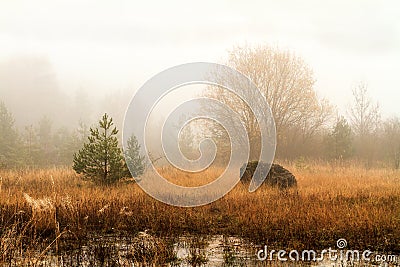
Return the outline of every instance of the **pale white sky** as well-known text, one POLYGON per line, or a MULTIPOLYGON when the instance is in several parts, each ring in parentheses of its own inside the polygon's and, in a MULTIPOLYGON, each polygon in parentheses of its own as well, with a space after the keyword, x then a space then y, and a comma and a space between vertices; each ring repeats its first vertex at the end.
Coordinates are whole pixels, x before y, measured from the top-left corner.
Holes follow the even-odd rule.
POLYGON ((350 1, 346 0, 324 1, 319 0, 311 1, 178 1, 174 0, 162 1, 65 1, 43 0, 36 1, 0 0, 0 61, 23 55, 38 55, 46 58, 52 63, 62 90, 74 92, 80 87, 105 93, 115 90, 128 89, 135 90, 154 74, 174 65, 195 61, 209 61, 223 63, 229 49, 236 45, 265 43, 293 50, 311 66, 315 73, 317 91, 343 109, 350 100, 352 86, 362 80, 369 84, 370 95, 379 102, 385 115, 400 115, 400 74, 400 4, 396 1, 350 1))

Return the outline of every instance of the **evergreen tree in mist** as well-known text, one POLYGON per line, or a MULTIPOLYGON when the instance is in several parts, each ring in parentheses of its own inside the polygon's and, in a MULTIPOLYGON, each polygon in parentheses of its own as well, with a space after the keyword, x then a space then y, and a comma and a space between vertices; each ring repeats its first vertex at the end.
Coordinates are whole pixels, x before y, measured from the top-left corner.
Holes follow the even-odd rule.
POLYGON ((145 157, 140 154, 140 145, 137 139, 133 134, 128 140, 127 143, 127 149, 124 153, 127 166, 125 166, 130 168, 126 168, 126 176, 133 176, 133 178, 135 178, 143 174, 145 169, 145 157))
POLYGON ((39 144, 37 139, 37 134, 34 126, 32 125, 28 125, 30 126, 25 126, 22 138, 23 152, 23 156, 25 164, 25 165, 30 166, 39 165, 38 161, 41 157, 41 152, 39 144))
POLYGON ((337 121, 335 126, 330 134, 326 137, 325 142, 327 154, 329 158, 338 159, 342 160, 351 157, 353 153, 353 149, 352 130, 350 126, 346 120, 341 116, 337 121))
POLYGON ((97 184, 108 185, 117 182, 124 174, 124 163, 121 150, 118 146, 118 140, 116 136, 118 131, 114 125, 112 118, 105 113, 99 123, 99 127, 94 129, 90 127, 90 136, 88 136, 88 142, 84 144, 83 148, 74 154, 73 164, 73 168, 78 174, 82 174, 88 180, 92 181, 97 184))
POLYGON ((17 165, 19 157, 18 152, 18 137, 17 132, 14 126, 14 119, 12 115, 8 110, 3 102, 0 101, 0 167, 4 168, 5 167, 13 167, 17 165))
POLYGON ((56 155, 54 140, 53 141, 52 125, 53 123, 49 117, 43 116, 38 123, 36 132, 39 149, 39 155, 36 159, 37 164, 40 166, 46 166, 54 164, 57 158, 56 155))
POLYGON ((400 169, 400 118, 396 117, 393 117, 384 122, 384 130, 382 136, 383 140, 382 144, 382 148, 384 152, 384 158, 385 156, 392 167, 396 169, 400 169))

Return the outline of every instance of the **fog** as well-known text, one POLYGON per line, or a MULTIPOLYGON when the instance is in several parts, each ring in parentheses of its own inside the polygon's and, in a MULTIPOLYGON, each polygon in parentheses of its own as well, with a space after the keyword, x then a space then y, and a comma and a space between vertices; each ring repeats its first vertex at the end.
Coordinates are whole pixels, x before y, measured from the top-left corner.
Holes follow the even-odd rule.
POLYGON ((315 88, 320 95, 328 98, 343 111, 348 105, 351 87, 361 80, 367 82, 372 97, 378 101, 386 115, 400 114, 400 110, 396 100, 400 97, 399 83, 400 35, 399 9, 396 1, 381 2, 377 1, 330 1, 322 3, 318 1, 287 1, 221 2, 207 1, 197 4, 190 4, 178 1, 167 1, 169 3, 122 1, 117 4, 94 1, 51 1, 46 0, 33 3, 26 1, 2 1, 0 7, 0 97, 12 111, 19 126, 33 123, 44 115, 48 116, 58 125, 71 125, 80 119, 92 121, 107 109, 119 117, 126 108, 127 100, 147 79, 166 68, 192 61, 209 61, 223 63, 230 48, 246 43, 251 45, 268 44, 290 49, 302 57, 314 69, 316 81, 315 88))

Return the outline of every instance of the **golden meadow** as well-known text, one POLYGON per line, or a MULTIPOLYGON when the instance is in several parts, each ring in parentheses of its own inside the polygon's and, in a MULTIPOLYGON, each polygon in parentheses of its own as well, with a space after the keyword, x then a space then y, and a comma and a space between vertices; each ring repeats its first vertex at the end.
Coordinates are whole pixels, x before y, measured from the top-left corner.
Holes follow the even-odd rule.
MULTIPOLYGON (((18 170, 0 171, 0 256, 0 263, 12 251, 20 251, 26 253, 39 247, 42 254, 48 251, 57 251, 59 243, 65 240, 81 240, 86 238, 92 233, 122 233, 126 235, 135 235, 140 231, 149 230, 153 235, 162 237, 188 234, 201 235, 210 235, 217 234, 242 237, 248 239, 254 243, 293 249, 320 248, 334 247, 338 238, 345 238, 348 242, 349 248, 400 253, 400 171, 385 169, 367 169, 354 165, 346 165, 312 164, 299 166, 291 164, 285 166, 293 172, 299 182, 297 188, 283 191, 265 186, 250 194, 246 187, 240 183, 229 193, 221 199, 208 205, 194 208, 182 208, 170 206, 155 200, 142 191, 137 184, 127 181, 108 187, 100 187, 84 181, 69 168, 18 170)), ((190 178, 179 172, 169 169, 160 170, 173 182, 188 186, 203 184, 216 178, 222 170, 214 168, 190 178)))

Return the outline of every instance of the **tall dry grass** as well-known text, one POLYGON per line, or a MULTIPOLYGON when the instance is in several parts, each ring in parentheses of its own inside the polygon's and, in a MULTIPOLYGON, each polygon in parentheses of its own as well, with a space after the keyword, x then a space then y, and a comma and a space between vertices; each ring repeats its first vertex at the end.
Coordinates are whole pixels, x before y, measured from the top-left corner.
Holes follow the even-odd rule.
MULTIPOLYGON (((372 169, 368 170, 355 166, 342 167, 319 164, 307 166, 287 166, 298 178, 298 188, 286 191, 263 187, 253 193, 249 193, 246 187, 239 184, 223 198, 209 205, 193 208, 185 208, 173 207, 156 201, 143 192, 135 183, 120 183, 111 187, 99 187, 83 181, 71 169, 60 169, 0 171, 0 255, 5 255, 0 261, 6 261, 9 251, 25 248, 31 239, 38 243, 45 240, 42 251, 50 249, 57 250, 59 240, 83 240, 93 232, 134 234, 147 228, 156 235, 163 236, 181 235, 185 233, 198 234, 221 234, 242 236, 250 239, 259 244, 267 244, 278 247, 302 249, 306 248, 321 249, 335 246, 336 239, 345 238, 351 248, 396 252, 400 252, 400 172, 386 169, 372 169)), ((222 170, 210 169, 201 175, 194 177, 185 177, 179 172, 163 169, 171 181, 180 181, 181 185, 198 185, 214 180, 222 170)))

